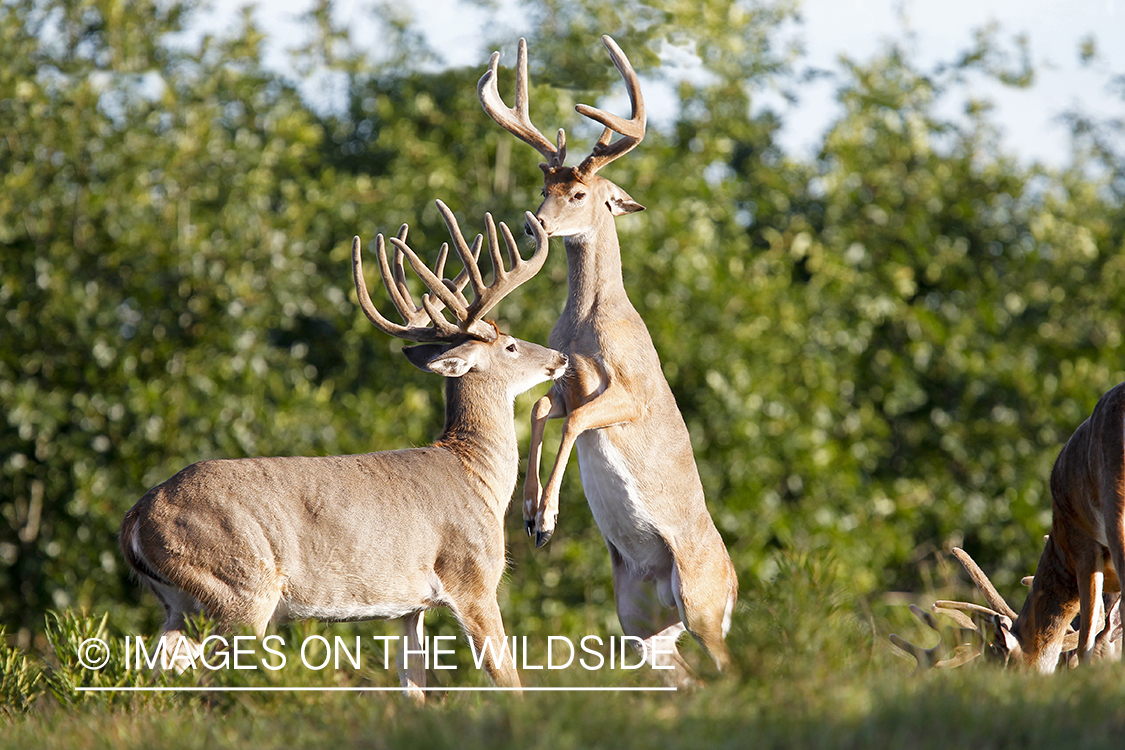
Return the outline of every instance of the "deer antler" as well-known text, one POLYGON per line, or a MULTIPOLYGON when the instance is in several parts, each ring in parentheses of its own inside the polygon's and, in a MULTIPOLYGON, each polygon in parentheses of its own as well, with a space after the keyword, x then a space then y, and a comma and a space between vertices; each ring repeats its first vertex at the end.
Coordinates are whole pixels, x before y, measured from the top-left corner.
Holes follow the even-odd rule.
MULTIPOLYGON (((535 237, 536 249, 532 256, 525 260, 519 253, 517 242, 507 226, 501 222, 499 227, 505 241, 509 268, 505 271, 505 263, 500 251, 496 226, 490 214, 486 214, 486 227, 490 254, 494 271, 494 283, 485 287, 475 263, 468 266, 475 297, 473 303, 467 308, 465 327, 479 320, 510 292, 538 273, 545 263, 549 248, 548 237, 544 228, 531 212, 525 212, 525 219, 535 237)), ((439 207, 452 233, 459 234, 454 216, 444 205, 439 203, 439 207)))
MULTIPOLYGON (((638 77, 622 50, 608 35, 601 38, 609 52, 612 60, 625 81, 633 112, 628 120, 608 112, 583 104, 575 106, 579 113, 603 125, 604 130, 590 153, 576 169, 579 175, 589 176, 637 146, 644 137, 647 119, 638 77), (611 144, 610 140, 615 132, 623 137, 611 144)), ((478 94, 484 110, 502 127, 537 150, 547 161, 545 167, 550 168, 562 167, 566 153, 566 142, 564 129, 558 131, 556 147, 531 123, 528 110, 527 44, 521 37, 518 48, 515 106, 507 108, 498 92, 497 79, 499 52, 494 52, 490 60, 489 67, 478 83, 478 94)))
MULTIPOLYGON (((983 641, 987 652, 1006 661, 1013 648, 1020 644, 1012 632, 1018 617, 999 594, 988 578, 964 550, 955 547, 952 551, 992 607, 986 607, 970 602, 948 601, 942 600, 934 603, 933 609, 955 620, 961 629, 975 632, 974 645, 983 641)), ((1121 613, 1121 595, 1105 598, 1104 619, 1100 621, 1092 648, 1098 658, 1119 658, 1122 638, 1121 613)), ((968 659, 953 664, 957 657, 941 662, 943 641, 930 649, 924 649, 892 634, 891 641, 902 650, 914 656, 920 670, 935 666, 956 666, 968 659)), ((1078 664, 1079 657, 1077 653, 1080 637, 1074 626, 1068 626, 1062 638, 1058 664, 1078 664)), ((930 627, 937 630, 933 617, 911 605, 912 611, 930 627)), ((1034 586, 1034 577, 1024 577, 1023 584, 1034 586)))
POLYGON ((530 121, 528 105, 527 43, 522 37, 518 43, 515 105, 511 108, 506 107, 498 91, 497 77, 500 52, 494 52, 490 59, 489 68, 478 82, 478 95, 484 109, 501 127, 535 148, 547 161, 548 167, 560 167, 564 162, 566 150, 564 130, 560 129, 557 135, 557 148, 530 121))
MULTIPOLYGON (((992 608, 986 607, 969 602, 945 601, 934 602, 936 607, 981 615, 993 621, 1003 621, 1009 632, 1019 617, 998 592, 985 573, 963 549, 953 548, 952 553, 961 563, 992 608)), ((1073 628, 1068 628, 1062 646, 1063 653, 1077 649, 1079 636, 1073 628)), ((1028 576, 1020 580, 1025 585, 1032 585, 1034 577, 1028 576)), ((974 625, 987 642, 989 636, 985 629, 974 625)))
POLYGON ((576 170, 583 175, 592 175, 604 166, 627 153, 638 145, 644 137, 646 128, 646 114, 638 77, 622 50, 609 35, 604 35, 602 41, 609 51, 612 61, 625 81, 633 112, 629 120, 583 104, 576 105, 576 110, 581 114, 606 126, 590 154, 586 157, 576 170), (614 131, 623 137, 610 145, 610 140, 614 131))
POLYGON ((1017 613, 1012 609, 998 592, 984 572, 966 552, 962 549, 954 547, 951 552, 961 563, 988 603, 997 613, 1004 615, 1013 621, 1017 620, 1017 613))
POLYGON ((451 210, 439 200, 437 205, 450 233, 455 248, 465 267, 454 281, 443 278, 449 246, 444 242, 432 271, 406 242, 408 228, 405 224, 391 241, 395 248, 394 266, 388 261, 383 234, 377 236, 376 251, 385 287, 405 325, 393 323, 381 314, 371 301, 362 269, 360 238, 354 238, 352 247, 354 279, 361 308, 374 325, 391 336, 419 342, 449 341, 466 334, 488 342, 496 337, 495 327, 481 323, 483 316, 514 289, 532 277, 543 267, 548 251, 548 236, 529 211, 525 218, 534 231, 536 251, 527 261, 521 257, 514 238, 505 224, 500 224, 510 258, 510 270, 505 270, 494 223, 490 215, 486 215, 489 248, 494 270, 493 284, 485 286, 477 264, 484 238, 479 234, 471 247, 466 242, 451 210), (404 257, 430 291, 422 296, 420 306, 416 305, 406 285, 403 261, 404 257), (461 292, 471 282, 475 300, 470 304, 461 292), (442 312, 447 307, 454 315, 458 323, 452 324, 442 312))
POLYGON ((934 615, 913 604, 909 605, 911 612, 926 625, 939 634, 939 642, 927 650, 894 634, 890 636, 891 642, 897 647, 914 657, 917 663, 916 672, 924 671, 931 668, 952 668, 960 666, 980 655, 981 651, 977 644, 979 633, 970 618, 957 611, 950 611, 940 607, 937 602, 933 605, 934 611, 952 619, 957 626, 956 631, 941 628, 934 615), (954 640, 959 641, 953 648, 951 658, 944 658, 949 651, 951 633, 956 633, 954 640), (966 634, 971 634, 971 641, 961 642, 966 634))
MULTIPOLYGON (((384 237, 380 233, 376 239, 376 252, 384 284, 394 305, 406 325, 399 325, 384 317, 374 305, 369 294, 363 272, 361 253, 361 241, 358 236, 354 237, 352 246, 353 276, 361 309, 372 323, 382 331, 398 338, 419 342, 430 342, 450 339, 453 332, 444 318, 432 319, 424 308, 415 306, 406 285, 401 252, 396 252, 394 269, 388 261, 384 237)), ((400 229, 397 239, 404 243, 408 232, 408 226, 404 224, 400 229)))

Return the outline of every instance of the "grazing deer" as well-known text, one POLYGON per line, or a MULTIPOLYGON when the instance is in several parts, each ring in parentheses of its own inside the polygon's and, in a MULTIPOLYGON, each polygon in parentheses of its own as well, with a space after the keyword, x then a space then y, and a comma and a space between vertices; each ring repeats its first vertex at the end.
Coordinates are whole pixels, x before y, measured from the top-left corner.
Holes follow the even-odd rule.
POLYGON ((722 669, 730 663, 725 641, 737 595, 737 578, 723 542, 707 510, 689 436, 645 324, 632 305, 624 289, 615 217, 644 209, 623 190, 596 172, 638 145, 645 133, 645 116, 638 78, 620 48, 607 36, 602 39, 627 86, 633 112, 629 120, 580 104, 576 110, 606 127, 590 154, 576 167, 565 166, 565 133, 561 128, 553 146, 531 122, 528 113, 527 47, 521 38, 518 51, 515 107, 506 108, 497 90, 498 53, 494 53, 477 89, 484 109, 502 127, 543 155, 544 199, 526 230, 564 237, 569 285, 567 303, 548 340, 551 346, 567 353, 572 369, 533 408, 531 441, 523 509, 527 530, 541 547, 555 531, 561 478, 572 448, 576 446, 584 492, 611 555, 617 610, 624 632, 642 639, 646 656, 654 666, 674 669, 674 682, 688 682, 688 671, 674 644, 686 627, 722 669), (559 454, 545 487, 540 484, 539 470, 546 420, 565 417, 559 454), (671 654, 655 653, 670 644, 671 654), (610 144, 614 132, 623 137, 610 144))
MULTIPOLYGON (((939 600, 932 605, 933 615, 911 603, 910 608, 915 616, 939 635, 939 642, 930 648, 921 647, 894 634, 890 636, 891 643, 916 659, 918 672, 934 668, 959 667, 984 653, 1006 664, 1022 664, 1020 660, 1010 662, 1011 649, 1000 646, 996 638, 997 626, 992 622, 996 618, 1008 618, 1005 626, 1009 631, 1018 618, 969 555, 962 549, 954 548, 953 552, 988 599, 993 602, 999 611, 973 603, 939 600), (953 622, 953 627, 941 625, 934 615, 944 615, 953 622)), ((1121 594, 1106 592, 1103 596, 1104 617, 1096 619, 1098 633, 1092 654, 1095 659, 1120 659, 1122 646, 1121 594)), ((1078 649, 1080 618, 1075 618, 1064 630, 1057 665, 1074 666, 1079 662, 1078 649)), ((1034 580, 1033 575, 1020 579, 1024 585, 1031 586, 1034 580)))
MULTIPOLYGON (((406 243, 407 226, 391 242, 395 248, 393 269, 381 234, 375 245, 384 283, 405 325, 384 319, 370 299, 363 274, 358 236, 352 246, 354 278, 361 308, 376 327, 392 336, 421 343, 402 350, 414 366, 446 377, 446 421, 442 436, 430 447, 346 456, 263 458, 199 461, 148 492, 125 516, 120 534, 123 556, 167 609, 164 631, 167 653, 179 648, 187 615, 203 611, 225 631, 244 624, 261 637, 270 620, 315 618, 347 621, 402 617, 410 652, 421 652, 423 612, 442 605, 452 610, 478 654, 484 650, 486 671, 497 685, 519 687, 520 681, 506 644, 496 592, 505 565, 504 516, 517 481, 519 458, 514 422, 513 398, 534 385, 562 376, 568 359, 559 352, 512 338, 482 319, 485 313, 542 267, 548 251, 547 234, 537 231, 535 255, 524 261, 508 228, 500 223, 510 257, 510 270, 505 271, 492 218, 485 217, 495 280, 485 287, 477 266, 482 237, 470 249, 447 206, 437 202, 466 270, 453 282, 442 278, 449 245, 444 245, 432 272, 406 243), (416 307, 405 282, 404 256, 430 289, 416 307), (476 297, 470 304, 461 291, 470 280, 476 297), (452 310, 458 323, 449 323, 442 309, 452 310)), ((406 694, 422 699, 426 673, 419 657, 400 673, 406 694)))
POLYGON ((1017 615, 967 553, 957 548, 953 551, 988 602, 989 608, 962 602, 937 602, 934 607, 985 614, 988 626, 979 630, 990 652, 1004 661, 1030 667, 1042 673, 1053 672, 1065 650, 1075 649, 1078 662, 1100 655, 1120 656, 1120 601, 1107 603, 1106 593, 1121 591, 1121 581, 1125 571, 1125 382, 1108 391, 1063 447, 1055 463, 1050 477, 1053 517, 1052 526, 1022 611, 1017 615), (1069 626, 1077 613, 1077 635, 1069 626))

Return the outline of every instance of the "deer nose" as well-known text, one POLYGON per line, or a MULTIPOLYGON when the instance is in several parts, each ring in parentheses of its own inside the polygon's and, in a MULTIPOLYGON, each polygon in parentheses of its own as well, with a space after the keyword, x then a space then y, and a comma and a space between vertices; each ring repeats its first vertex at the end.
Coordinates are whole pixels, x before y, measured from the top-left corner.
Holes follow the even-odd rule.
POLYGON ((565 374, 569 364, 569 358, 564 354, 558 352, 558 360, 555 366, 549 373, 552 379, 557 380, 565 374))

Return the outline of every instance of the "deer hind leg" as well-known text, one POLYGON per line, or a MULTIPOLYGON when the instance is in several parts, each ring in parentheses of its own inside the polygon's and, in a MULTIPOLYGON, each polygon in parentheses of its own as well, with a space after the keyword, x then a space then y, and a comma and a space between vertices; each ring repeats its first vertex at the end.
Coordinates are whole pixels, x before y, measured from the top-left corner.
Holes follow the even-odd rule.
MULTIPOLYGON (((240 629, 248 627, 260 641, 264 636, 268 625, 278 608, 283 592, 285 577, 278 572, 259 576, 259 581, 240 581, 236 584, 211 576, 193 578, 195 585, 192 590, 199 590, 198 596, 192 596, 179 589, 172 598, 180 615, 173 621, 171 609, 165 635, 169 635, 168 628, 173 627, 177 636, 187 643, 180 648, 190 647, 197 659, 202 656, 212 658, 221 648, 220 644, 212 642, 205 655, 202 645, 182 634, 186 616, 201 613, 213 620, 218 634, 237 634, 240 629)), ((183 671, 183 667, 177 666, 177 671, 183 671)))
POLYGON ((154 670, 174 670, 177 674, 198 666, 202 650, 200 644, 185 634, 187 617, 202 613, 202 606, 199 600, 165 577, 149 562, 138 534, 138 521, 134 511, 129 511, 123 524, 121 535, 121 547, 123 554, 142 582, 156 597, 164 608, 166 615, 160 638, 159 657, 153 666, 154 670))
POLYGON ((167 612, 161 635, 161 657, 154 667, 155 671, 172 669, 176 674, 199 667, 203 649, 200 644, 185 633, 187 617, 199 614, 202 609, 197 599, 187 593, 169 586, 149 581, 149 587, 161 601, 167 612))
POLYGON ((419 611, 402 618, 404 634, 402 647, 399 653, 399 673, 404 695, 420 704, 425 704, 426 666, 427 659, 424 646, 423 627, 424 611, 419 611))
POLYGON ((253 574, 235 579, 213 577, 199 578, 201 592, 199 598, 204 612, 215 620, 218 630, 225 633, 237 632, 240 628, 247 627, 260 639, 264 636, 268 625, 277 612, 286 587, 286 575, 261 560, 253 574))
POLYGON ((1094 646, 1093 659, 1114 661, 1119 660, 1121 656, 1120 611, 1121 593, 1113 594, 1105 593, 1103 597, 1106 615, 1102 629, 1098 634, 1094 646))
POLYGON ((615 603, 620 623, 625 634, 641 639, 640 648, 646 661, 667 684, 678 687, 691 687, 699 684, 693 672, 679 652, 676 642, 686 629, 669 588, 665 598, 669 601, 662 601, 659 582, 627 562, 609 542, 613 574, 615 603))
POLYGON ((733 611, 737 597, 737 584, 732 565, 725 553, 709 558, 710 565, 683 565, 681 559, 674 560, 671 578, 671 589, 685 627, 713 660, 720 671, 726 671, 730 665, 730 657, 725 638, 730 628, 733 611))

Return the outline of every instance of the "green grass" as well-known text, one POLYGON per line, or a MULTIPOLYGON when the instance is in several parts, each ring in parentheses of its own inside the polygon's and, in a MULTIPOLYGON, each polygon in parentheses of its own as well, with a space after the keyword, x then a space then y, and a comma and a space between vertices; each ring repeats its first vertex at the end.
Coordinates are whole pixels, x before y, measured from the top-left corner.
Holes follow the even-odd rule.
POLYGON ((520 698, 498 694, 451 694, 420 709, 392 694, 318 694, 306 696, 243 695, 217 701, 195 696, 170 706, 114 705, 93 701, 72 708, 56 704, 37 708, 7 729, 0 741, 1 747, 176 748, 237 747, 284 748, 358 747, 367 748, 432 747, 483 748, 676 748, 681 747, 920 748, 1120 748, 1125 724, 1125 681, 1115 665, 1045 678, 1003 673, 993 669, 966 669, 911 678, 907 669, 886 669, 797 680, 773 680, 763 676, 725 680, 689 694, 649 694, 532 693, 520 698))
MULTIPOLYGON (((72 643, 95 634, 118 637, 104 619, 67 613, 48 620, 46 650, 38 657, 6 649, 0 655, 10 693, 1 694, 0 748, 204 748, 443 747, 491 750, 545 748, 887 748, 1121 748, 1125 733, 1125 671, 1120 664, 1095 665, 1046 677, 1005 671, 977 661, 959 669, 913 675, 913 663, 888 645, 890 631, 929 645, 937 636, 921 627, 895 598, 868 601, 852 596, 829 560, 798 556, 783 567, 775 581, 744 593, 729 640, 736 665, 729 675, 710 677, 705 688, 674 693, 527 692, 521 697, 500 693, 432 692, 428 706, 418 708, 397 693, 269 693, 89 694, 75 692, 75 686, 145 684, 239 686, 304 684, 312 686, 395 685, 394 669, 253 671, 156 677, 111 666, 97 672, 73 668, 72 643)), ((651 673, 570 670, 520 672, 525 685, 659 685, 651 673)), ((310 635, 336 633, 340 627, 309 622, 278 631, 292 644, 310 635)), ((431 685, 485 685, 472 669, 431 675, 431 685)), ((688 658, 703 664, 698 648, 685 645, 688 658)), ((374 625, 362 624, 354 632, 373 632, 374 625)))

